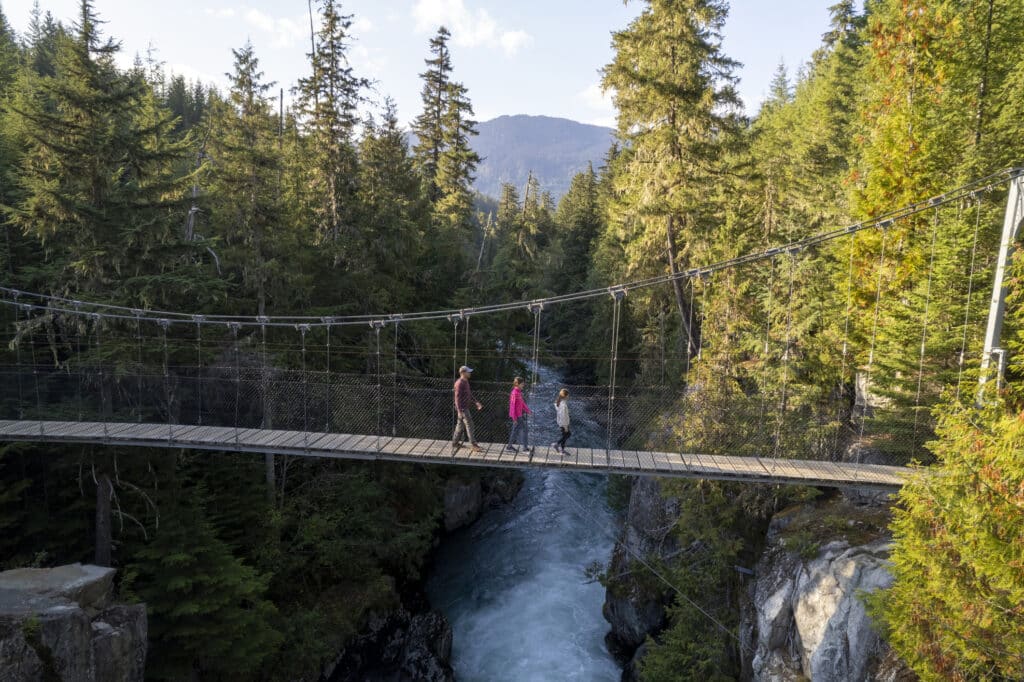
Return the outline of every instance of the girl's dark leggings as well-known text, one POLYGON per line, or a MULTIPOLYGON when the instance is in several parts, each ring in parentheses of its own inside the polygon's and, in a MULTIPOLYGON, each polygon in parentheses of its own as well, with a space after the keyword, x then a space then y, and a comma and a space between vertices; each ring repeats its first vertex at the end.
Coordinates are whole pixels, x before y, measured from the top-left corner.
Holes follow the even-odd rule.
POLYGON ((561 448, 565 447, 566 442, 571 435, 571 432, 567 428, 563 427, 559 427, 561 431, 561 436, 558 442, 558 447, 561 448))

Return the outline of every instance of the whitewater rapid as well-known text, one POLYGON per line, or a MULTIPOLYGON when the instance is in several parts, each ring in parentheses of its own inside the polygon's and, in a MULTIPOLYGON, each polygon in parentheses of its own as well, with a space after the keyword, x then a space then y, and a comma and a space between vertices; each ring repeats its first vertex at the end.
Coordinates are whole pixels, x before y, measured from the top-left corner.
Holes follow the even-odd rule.
MULTIPOLYGON (((447 538, 438 551, 427 589, 433 607, 446 614, 454 633, 452 664, 459 682, 553 680, 616 681, 622 671, 603 644, 609 628, 601 613, 605 588, 585 577, 584 568, 593 562, 607 563, 612 553, 615 520, 605 497, 606 478, 596 475, 531 469, 525 472, 524 486, 512 504, 487 512, 479 521, 447 538)), ((551 370, 541 369, 542 384, 530 393, 532 444, 549 445, 557 436, 553 406, 539 396, 553 395, 560 377, 551 370)), ((569 445, 599 445, 599 427, 579 408, 572 412, 573 434, 569 445)))

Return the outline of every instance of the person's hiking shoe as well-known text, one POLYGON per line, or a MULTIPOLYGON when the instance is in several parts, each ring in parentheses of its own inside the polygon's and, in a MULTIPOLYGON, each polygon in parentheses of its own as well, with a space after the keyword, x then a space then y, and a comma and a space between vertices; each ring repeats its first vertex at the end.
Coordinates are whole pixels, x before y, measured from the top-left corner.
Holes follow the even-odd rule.
POLYGON ((559 451, 562 456, 569 456, 572 454, 567 450, 563 448, 559 451))
POLYGON ((514 452, 518 452, 518 450, 515 446, 509 445, 507 445, 505 449, 506 449, 506 451, 514 452))
POLYGON ((534 448, 528 446, 523 449, 523 452, 531 456, 534 452, 534 448))
POLYGON ((477 453, 479 453, 483 451, 477 444, 471 444, 470 448, 472 452, 477 453))
POLYGON ((560 452, 560 450, 559 446, 557 442, 553 442, 550 447, 556 451, 556 452, 560 452))

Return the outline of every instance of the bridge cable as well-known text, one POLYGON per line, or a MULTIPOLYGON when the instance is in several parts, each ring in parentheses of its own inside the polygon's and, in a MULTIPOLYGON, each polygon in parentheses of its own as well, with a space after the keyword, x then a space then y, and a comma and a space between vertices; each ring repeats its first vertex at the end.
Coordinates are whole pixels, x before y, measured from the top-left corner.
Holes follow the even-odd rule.
MULTIPOLYGON (((876 294, 873 316, 871 338, 868 361, 865 371, 863 406, 860 422, 858 440, 862 442, 864 437, 864 432, 870 406, 871 380, 871 372, 874 362, 875 349, 884 275, 886 249, 887 245, 888 229, 883 229, 880 250, 876 294)), ((855 471, 855 480, 859 473, 855 471)))
MULTIPOLYGON (((25 416, 25 408, 23 385, 23 370, 21 358, 21 339, 22 335, 19 330, 20 324, 19 318, 20 314, 20 306, 15 306, 15 331, 14 342, 16 353, 17 379, 18 391, 18 410, 19 420, 24 420, 25 416)), ((28 323, 29 312, 26 311, 26 318, 28 323)))
POLYGON ((99 367, 100 406, 103 425, 103 439, 104 443, 108 442, 109 437, 108 412, 108 397, 109 389, 106 378, 106 366, 103 360, 102 340, 101 333, 102 321, 99 313, 94 313, 93 321, 94 319, 96 342, 96 357, 99 367))
MULTIPOLYGON (((456 378, 460 377, 458 370, 458 362, 457 358, 458 346, 458 328, 460 317, 453 315, 450 318, 453 324, 453 352, 452 356, 453 368, 453 374, 456 378)), ((454 428, 458 428, 459 425, 456 405, 453 397, 452 408, 452 420, 454 428)), ((455 453, 453 449, 452 458, 455 453)))
POLYGON ((197 411, 197 421, 200 426, 203 422, 202 410, 203 402, 203 394, 202 333, 202 316, 197 314, 194 318, 196 326, 197 360, 197 370, 196 374, 197 384, 197 398, 198 402, 197 411))
POLYGON ((260 392, 261 406, 260 411, 262 428, 268 429, 272 429, 274 423, 269 394, 269 378, 267 344, 267 318, 261 315, 259 322, 261 336, 260 347, 260 392))
POLYGON ((763 358, 764 369, 762 381, 761 400, 759 419, 759 423, 763 423, 768 387, 770 376, 769 358, 773 295, 775 266, 776 266, 776 259, 774 255, 770 261, 770 265, 767 288, 765 336, 763 358))
POLYGON ((135 327, 136 353, 138 366, 137 371, 137 396, 136 417, 137 423, 142 423, 142 406, 144 401, 142 380, 144 369, 142 343, 141 323, 140 316, 136 316, 135 323, 135 327))
MULTIPOLYGON (((834 229, 760 252, 749 253, 705 266, 671 274, 615 285, 627 289, 643 288, 669 283, 699 274, 705 274, 766 259, 777 253, 793 248, 808 248, 868 229, 880 228, 884 230, 894 222, 937 206, 959 200, 965 196, 991 190, 1005 178, 1013 179, 1024 173, 1024 168, 1014 167, 1001 170, 945 193, 880 214, 869 220, 834 229)), ((423 311, 403 315, 408 320, 436 320, 448 318, 456 314, 465 315, 467 310, 475 314, 492 313, 528 307, 529 301, 513 302, 480 306, 471 309, 423 311)), ((563 303, 599 297, 606 292, 607 287, 542 298, 545 303, 563 303)), ((239 321, 252 325, 253 316, 207 315, 210 324, 226 324, 230 321, 239 321)), ((345 325, 365 324, 381 315, 358 315, 334 318, 334 323, 345 325)), ((268 322, 272 326, 293 326, 295 320, 314 320, 318 318, 298 316, 279 316, 268 322)), ((66 304, 84 305, 82 301, 28 292, 18 292, 45 301, 53 301, 66 304)), ((89 301, 88 306, 130 314, 133 309, 89 301)), ((147 315, 162 315, 168 317, 189 317, 189 313, 152 311, 146 311, 147 315)), ((129 314, 103 314, 108 318, 131 319, 129 314)), ((7 287, 0 287, 0 293, 12 294, 18 290, 7 287)), ((33 308, 47 310, 48 306, 31 305, 33 308)), ((64 310, 74 315, 81 311, 64 310)), ((0 303, 10 304, 7 300, 0 303)))
POLYGON ((791 342, 792 319, 796 262, 796 251, 789 251, 790 260, 790 274, 787 298, 783 351, 782 356, 783 372, 781 392, 776 427, 774 457, 778 458, 779 454, 788 395, 789 370, 790 358, 792 354, 791 342))
POLYGON ((847 382, 846 377, 849 352, 849 329, 851 317, 852 305, 854 261, 856 236, 850 246, 850 254, 848 268, 846 305, 844 315, 842 351, 841 369, 839 378, 840 392, 840 398, 837 402, 837 409, 834 448, 836 456, 839 452, 842 427, 842 398, 845 393, 847 382))
MULTIPOLYGON (((82 340, 83 332, 82 327, 84 323, 81 318, 75 316, 74 321, 77 352, 75 359, 77 363, 77 371, 78 379, 76 389, 76 393, 78 420, 81 423, 84 419, 84 407, 83 388, 85 380, 85 369, 83 364, 85 356, 82 351, 82 340)), ((71 360, 69 357, 68 362, 69 371, 71 366, 71 360)))
POLYGON ((240 396, 240 354, 238 342, 238 334, 240 327, 240 323, 234 322, 229 324, 233 340, 235 379, 235 397, 234 406, 235 410, 234 421, 234 430, 236 448, 239 444, 239 418, 240 396))
POLYGON ((382 322, 371 323, 375 333, 376 358, 375 363, 377 421, 376 432, 376 448, 377 452, 381 452, 382 418, 382 403, 381 358, 380 333, 384 323, 382 322))
MULTIPOLYGON (((172 401, 169 372, 169 354, 167 334, 170 320, 162 320, 159 324, 161 329, 162 345, 163 384, 166 404, 168 435, 168 446, 173 442, 173 432, 172 401)), ((236 389, 236 424, 237 422, 237 408, 238 402, 236 389)), ((236 347, 236 357, 237 355, 237 345, 236 347)))
POLYGON ((463 364, 468 366, 468 351, 470 328, 470 318, 467 314, 465 318, 464 345, 464 353, 463 364))
POLYGON ((306 337, 310 327, 305 324, 300 324, 296 326, 300 334, 301 344, 301 366, 303 390, 303 433, 304 449, 308 454, 309 448, 309 429, 308 400, 309 393, 308 388, 308 377, 306 356, 307 354, 306 337))
POLYGON ((323 318, 327 322, 326 331, 326 343, 325 350, 326 356, 325 360, 326 372, 325 403, 325 421, 324 432, 329 434, 331 421, 331 398, 332 390, 331 355, 331 318, 323 318))
POLYGON ((621 302, 626 293, 625 289, 619 288, 614 288, 609 291, 613 299, 613 324, 611 348, 611 359, 606 440, 606 466, 610 468, 610 452, 612 448, 614 417, 614 411, 618 355, 619 338, 621 314, 621 302))
POLYGON ((536 385, 538 381, 539 359, 539 338, 541 314, 543 307, 543 303, 535 303, 530 309, 534 316, 534 326, 532 344, 531 367, 531 380, 530 384, 531 388, 536 385))
POLYGON ((690 331, 687 341, 687 345, 685 367, 686 378, 688 386, 690 383, 690 379, 689 375, 690 371, 691 356, 693 355, 695 350, 692 337, 694 326, 694 291, 695 289, 693 276, 688 279, 690 292, 690 296, 688 312, 688 319, 690 331))
POLYGON ((958 358, 958 370, 956 388, 956 401, 959 405, 962 378, 965 361, 965 355, 972 294, 975 271, 976 258, 981 211, 981 199, 972 195, 975 199, 975 224, 971 255, 970 268, 968 282, 968 289, 964 309, 964 318, 961 348, 958 358))
POLYGON ((399 323, 396 319, 394 323, 393 367, 392 376, 392 438, 397 437, 397 427, 398 423, 397 416, 398 391, 397 389, 398 367, 398 350, 399 328, 399 323))
POLYGON ((935 258, 935 248, 939 224, 940 209, 936 206, 934 214, 932 227, 928 270, 926 282, 926 287, 919 360, 919 370, 917 382, 914 411, 914 427, 911 456, 916 455, 918 443, 919 420, 921 407, 920 403, 922 390, 924 361, 925 361, 928 323, 929 319, 931 292, 935 258))

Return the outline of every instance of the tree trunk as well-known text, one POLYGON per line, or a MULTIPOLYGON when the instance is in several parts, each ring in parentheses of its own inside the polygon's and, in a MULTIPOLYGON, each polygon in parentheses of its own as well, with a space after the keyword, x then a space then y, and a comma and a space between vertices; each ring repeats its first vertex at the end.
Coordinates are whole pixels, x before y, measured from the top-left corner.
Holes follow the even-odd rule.
POLYGON ((692 352, 694 346, 691 329, 685 304, 681 282, 676 276, 678 272, 675 260, 675 246, 674 215, 668 215, 666 223, 667 252, 670 272, 673 277, 672 283, 677 306, 680 316, 682 327, 686 335, 688 355, 692 352))
POLYGON ((99 473, 96 480, 95 554, 94 561, 96 565, 107 567, 111 566, 112 552, 112 535, 111 512, 112 486, 109 476, 105 473, 99 473))

